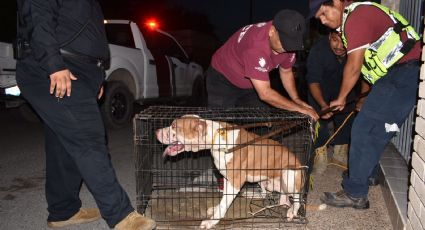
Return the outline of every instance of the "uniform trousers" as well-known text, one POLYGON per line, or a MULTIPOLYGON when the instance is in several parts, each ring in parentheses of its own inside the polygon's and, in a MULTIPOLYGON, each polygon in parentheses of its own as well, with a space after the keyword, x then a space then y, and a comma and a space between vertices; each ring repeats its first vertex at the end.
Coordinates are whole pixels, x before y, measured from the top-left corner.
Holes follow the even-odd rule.
POLYGON ((93 196, 103 217, 111 228, 134 210, 128 196, 119 183, 110 159, 105 133, 105 129, 97 101, 97 95, 104 78, 104 70, 93 64, 85 64, 77 60, 65 59, 65 63, 71 73, 79 79, 72 82, 72 93, 70 97, 57 98, 49 93, 50 79, 47 73, 38 66, 37 62, 30 58, 26 58, 17 62, 17 81, 22 94, 31 105, 43 121, 45 138, 46 172, 45 194, 48 205, 48 221, 61 221, 71 218, 82 206, 79 194, 83 181, 93 196))
POLYGON ((374 170, 380 159, 385 147, 396 133, 396 129, 388 129, 389 126, 401 126, 409 114, 416 103, 417 99, 419 68, 418 61, 404 64, 393 66, 384 77, 375 82, 353 124, 351 134, 351 143, 349 153, 349 177, 343 178, 342 184, 345 191, 353 197, 367 197, 369 188, 368 183, 368 178, 373 175, 374 170))

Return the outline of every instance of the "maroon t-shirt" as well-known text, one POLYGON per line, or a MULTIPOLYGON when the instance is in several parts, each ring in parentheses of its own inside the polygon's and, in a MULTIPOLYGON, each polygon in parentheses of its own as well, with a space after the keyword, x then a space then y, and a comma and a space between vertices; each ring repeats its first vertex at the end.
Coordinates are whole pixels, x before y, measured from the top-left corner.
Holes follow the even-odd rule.
POLYGON ((265 81, 269 81, 269 77, 268 72, 277 67, 280 66, 285 69, 291 68, 295 62, 295 53, 290 53, 274 54, 271 49, 269 41, 269 30, 272 24, 270 21, 245 26, 232 35, 225 44, 216 51, 212 58, 211 64, 213 68, 222 74, 233 84, 237 87, 245 89, 254 88, 250 79, 253 79, 265 81))
MULTIPOLYGON (((345 34, 347 41, 347 52, 350 53, 350 52, 360 48, 367 48, 371 44, 379 39, 388 29, 390 27, 394 26, 394 24, 390 17, 387 14, 377 7, 369 5, 360 5, 350 14, 346 20, 345 29, 345 34)), ((421 52, 421 45, 419 40, 409 53, 404 56, 398 63, 402 63, 411 60, 419 60, 421 52)), ((406 32, 403 32, 401 36, 403 41, 407 40, 406 32)))

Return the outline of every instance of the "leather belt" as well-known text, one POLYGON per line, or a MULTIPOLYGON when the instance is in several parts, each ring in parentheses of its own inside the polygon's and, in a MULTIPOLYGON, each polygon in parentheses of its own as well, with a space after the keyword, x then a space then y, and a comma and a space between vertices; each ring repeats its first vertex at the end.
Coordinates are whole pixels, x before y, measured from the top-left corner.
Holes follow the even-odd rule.
POLYGON ((85 63, 98 65, 97 66, 100 68, 104 69, 105 65, 105 61, 103 59, 90 56, 82 54, 72 52, 62 49, 60 49, 60 52, 63 57, 65 57, 75 59, 83 62, 85 63))

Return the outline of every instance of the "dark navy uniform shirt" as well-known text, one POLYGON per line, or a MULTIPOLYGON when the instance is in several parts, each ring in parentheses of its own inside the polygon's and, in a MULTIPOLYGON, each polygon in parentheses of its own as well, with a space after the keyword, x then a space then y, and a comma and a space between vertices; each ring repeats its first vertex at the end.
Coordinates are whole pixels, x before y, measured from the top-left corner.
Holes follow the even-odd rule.
POLYGON ((324 95, 325 100, 334 99, 338 96, 340 86, 342 81, 343 71, 345 61, 341 63, 331 49, 328 36, 323 36, 313 45, 308 56, 307 63, 307 69, 306 80, 308 84, 315 83, 319 83, 324 95))
MULTIPOLYGON (((337 56, 335 55, 330 47, 329 36, 323 36, 317 40, 311 49, 307 59, 307 69, 306 80, 308 84, 315 83, 319 83, 321 88, 323 98, 329 103, 331 101, 337 98, 340 90, 341 82, 342 84, 343 72, 344 66, 346 62, 346 58, 344 58, 342 62, 338 60, 337 56)), ((349 94, 347 97, 347 102, 354 100, 358 93, 357 87, 355 87, 349 94)), ((350 111, 354 109, 355 103, 351 103, 346 105, 346 110, 350 111)), ((319 108, 318 104, 314 100, 309 92, 309 102, 313 100, 313 106, 319 108)))
POLYGON ((106 60, 109 59, 109 50, 104 27, 103 14, 99 3, 95 0, 18 0, 19 25, 18 36, 25 39, 30 45, 31 49, 31 53, 29 58, 34 58, 47 73, 50 74, 66 68, 59 50, 61 48, 72 52, 79 53, 106 60), (63 47, 61 47, 77 34, 86 22, 88 22, 87 26, 81 32, 72 42, 63 47))

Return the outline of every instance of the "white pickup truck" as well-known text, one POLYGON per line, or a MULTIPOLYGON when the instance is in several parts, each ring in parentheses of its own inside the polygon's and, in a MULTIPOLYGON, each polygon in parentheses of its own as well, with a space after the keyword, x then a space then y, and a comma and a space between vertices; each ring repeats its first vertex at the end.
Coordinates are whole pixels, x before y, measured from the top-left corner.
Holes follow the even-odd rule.
MULTIPOLYGON (((109 67, 106 71, 106 80, 104 97, 101 102, 101 109, 106 124, 110 127, 117 128, 121 127, 131 119, 133 114, 133 102, 146 103, 185 99, 190 99, 193 105, 202 105, 206 93, 202 66, 191 61, 185 51, 173 36, 159 29, 147 30, 141 30, 137 24, 128 20, 105 20, 105 24, 109 45, 111 58, 109 67)), ((21 106, 22 113, 28 113, 28 108, 21 97, 15 97, 20 94, 16 86, 15 73, 15 61, 13 57, 13 49, 11 44, 0 42, 0 100, 5 102, 6 107, 14 107, 21 106)))

